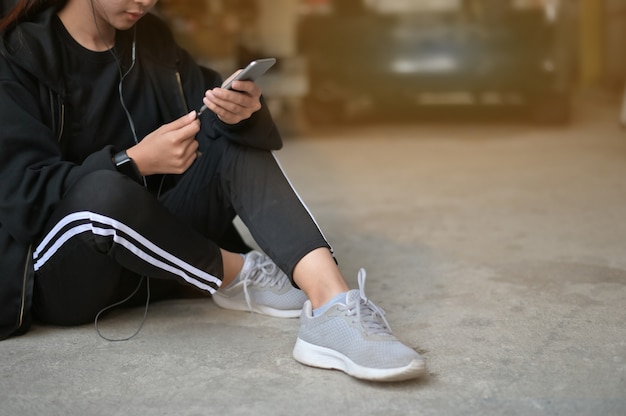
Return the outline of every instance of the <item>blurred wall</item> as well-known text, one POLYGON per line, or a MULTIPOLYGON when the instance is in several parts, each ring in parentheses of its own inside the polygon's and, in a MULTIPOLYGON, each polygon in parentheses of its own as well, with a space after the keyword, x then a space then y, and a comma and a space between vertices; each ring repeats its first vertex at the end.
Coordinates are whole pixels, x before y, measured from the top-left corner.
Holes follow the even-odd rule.
POLYGON ((626 0, 578 0, 578 11, 579 55, 580 82, 582 87, 603 86, 616 91, 620 90, 626 80, 626 48, 624 44, 626 40, 626 0))
POLYGON ((605 0, 605 12, 606 20, 604 26, 604 33, 606 45, 605 50, 605 65, 604 72, 606 84, 610 88, 620 88, 625 84, 626 78, 626 0, 605 0))
POLYGON ((299 0, 257 0, 259 5, 258 27, 259 29, 258 38, 263 45, 263 50, 266 54, 278 57, 289 57, 297 54, 296 45, 296 31, 297 25, 299 0))
POLYGON ((580 58, 579 65, 581 86, 586 87, 596 85, 602 80, 604 68, 604 30, 603 30, 605 15, 603 0, 579 0, 579 22, 578 26, 579 34, 579 54, 580 58))

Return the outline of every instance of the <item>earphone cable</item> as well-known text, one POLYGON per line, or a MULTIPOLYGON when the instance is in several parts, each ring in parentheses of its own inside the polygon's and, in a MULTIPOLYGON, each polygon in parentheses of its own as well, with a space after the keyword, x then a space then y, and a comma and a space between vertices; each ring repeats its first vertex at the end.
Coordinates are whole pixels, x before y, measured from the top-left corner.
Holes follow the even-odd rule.
POLYGON ((128 120, 131 131, 135 144, 138 144, 139 141, 136 132, 134 121, 125 103, 123 96, 123 83, 125 79, 135 66, 136 58, 135 54, 136 38, 136 28, 134 28, 132 48, 131 55, 131 64, 127 71, 124 74, 122 68, 119 58, 116 55, 114 51, 110 49, 111 53, 115 56, 117 62, 120 79, 118 86, 118 90, 120 102, 128 120))
MULTIPOLYGON (((137 288, 126 299, 106 307, 99 311, 94 320, 95 329, 98 335, 105 340, 113 342, 126 341, 135 337, 141 330, 146 320, 149 306, 150 296, 150 278, 147 276, 142 276, 137 288), (101 314, 115 307, 122 305, 132 298, 138 291, 144 279, 146 279, 146 300, 143 317, 139 326, 135 333, 128 337, 119 339, 108 338, 101 333, 98 326, 98 320, 101 314)), ((122 64, 115 50, 115 43, 112 48, 108 48, 116 63, 120 78, 118 86, 118 92, 121 105, 128 121, 135 144, 139 142, 136 132, 135 124, 123 98, 123 81, 135 66, 136 58, 136 25, 133 28, 133 38, 131 50, 131 64, 125 74, 122 68, 122 64)), ((99 36, 103 44, 107 44, 99 27, 94 5, 92 0, 91 1, 91 8, 96 28, 99 36)), ((146 178, 142 176, 144 188, 148 189, 146 178)))
POLYGON ((112 342, 116 342, 127 341, 133 338, 138 335, 142 328, 146 320, 150 298, 150 279, 142 276, 137 286, 133 292, 126 298, 120 301, 106 307, 100 310, 97 314, 94 320, 95 329, 98 335, 102 338, 108 341, 112 342), (98 321, 101 314, 105 312, 123 304, 130 300, 139 290, 145 278, 146 279, 147 293, 145 306, 143 316, 140 325, 135 332, 131 335, 127 337, 123 338, 111 338, 106 336, 102 334, 98 325, 98 321))

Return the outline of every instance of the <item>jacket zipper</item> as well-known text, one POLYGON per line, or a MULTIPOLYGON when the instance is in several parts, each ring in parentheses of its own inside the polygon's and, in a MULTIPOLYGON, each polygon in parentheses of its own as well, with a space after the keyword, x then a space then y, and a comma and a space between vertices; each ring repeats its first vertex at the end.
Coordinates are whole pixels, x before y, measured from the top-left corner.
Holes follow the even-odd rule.
POLYGON ((181 79, 180 72, 178 71, 177 70, 175 74, 178 88, 179 96, 181 100, 181 103, 186 112, 188 113, 189 111, 187 104, 184 97, 185 97, 181 79))
POLYGON ((60 119, 58 133, 58 142, 60 143, 63 136, 64 130, 65 109, 65 106, 62 102, 60 105, 60 119))
POLYGON ((57 139, 60 144, 63 135, 64 127, 65 112, 65 108, 64 104, 60 98, 50 89, 49 92, 52 124, 52 130, 57 132, 57 139), (55 97, 59 103, 57 113, 57 107, 55 104, 55 97), (58 115, 58 126, 57 123, 57 119, 54 117, 58 115))

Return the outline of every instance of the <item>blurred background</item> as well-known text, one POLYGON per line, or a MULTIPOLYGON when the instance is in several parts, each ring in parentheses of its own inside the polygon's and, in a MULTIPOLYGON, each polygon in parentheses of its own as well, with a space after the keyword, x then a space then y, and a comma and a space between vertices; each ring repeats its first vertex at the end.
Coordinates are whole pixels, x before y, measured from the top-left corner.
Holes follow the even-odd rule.
POLYGON ((313 127, 379 121, 405 121, 417 118, 501 120, 505 117, 523 118, 530 123, 561 125, 571 122, 573 104, 580 95, 592 90, 621 101, 626 77, 626 0, 160 0, 156 9, 170 24, 181 44, 204 64, 216 69, 225 76, 254 58, 274 56, 279 63, 259 82, 276 118, 286 131, 297 134, 313 127))

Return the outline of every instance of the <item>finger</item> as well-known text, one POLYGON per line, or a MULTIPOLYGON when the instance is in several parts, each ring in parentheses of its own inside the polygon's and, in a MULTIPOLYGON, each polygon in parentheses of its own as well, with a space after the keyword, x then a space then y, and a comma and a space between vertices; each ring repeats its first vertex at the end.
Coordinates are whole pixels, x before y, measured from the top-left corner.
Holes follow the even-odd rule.
POLYGON ((236 71, 224 81, 221 85, 223 87, 226 85, 238 75, 242 70, 243 69, 240 69, 236 71))
POLYGON ((187 124, 180 125, 180 119, 166 125, 167 127, 163 133, 175 142, 184 142, 196 139, 195 138, 195 135, 199 132, 200 128, 200 121, 194 118, 192 121, 187 124))
POLYGON ((179 130, 180 134, 186 138, 195 138, 195 135, 199 132, 200 128, 200 121, 196 119, 195 118, 192 122, 186 125, 182 126, 179 130))
POLYGON ((189 125, 193 125, 196 118, 196 111, 192 110, 191 112, 171 122, 164 125, 165 130, 168 131, 177 130, 185 127, 189 125))
POLYGON ((244 93, 228 91, 221 89, 217 89, 207 92, 204 102, 208 105, 207 100, 211 101, 218 107, 220 107, 231 113, 245 116, 249 116, 253 112, 257 111, 261 107, 259 99, 250 96, 244 93))
POLYGON ((244 106, 244 102, 247 97, 244 93, 227 90, 219 88, 215 88, 215 89, 207 91, 205 96, 205 100, 209 100, 218 106, 231 110, 235 109, 240 106, 244 106))
POLYGON ((241 121, 247 119, 252 115, 254 111, 237 105, 233 106, 228 104, 225 104, 226 107, 221 107, 212 102, 209 101, 208 108, 222 121, 228 124, 236 124, 241 121))
POLYGON ((181 174, 185 172, 198 157, 198 152, 199 144, 195 139, 189 142, 182 145, 169 160, 170 166, 169 173, 181 174))
POLYGON ((208 90, 216 97, 228 101, 234 102, 244 106, 247 101, 258 101, 262 91, 260 87, 253 82, 247 81, 236 81, 237 85, 242 85, 241 89, 228 90, 221 88, 216 88, 212 90, 208 90))
POLYGON ((242 107, 237 104, 217 97, 211 93, 207 93, 207 97, 205 97, 203 101, 212 112, 219 116, 225 116, 229 114, 234 114, 239 111, 242 107))
POLYGON ((261 89, 255 82, 251 81, 244 81, 238 80, 233 82, 233 90, 240 92, 246 93, 252 96, 261 96, 261 89))
POLYGON ((186 154, 187 154, 186 161, 186 168, 188 168, 194 161, 200 157, 202 153, 199 150, 199 144, 195 139, 188 148, 186 154))

